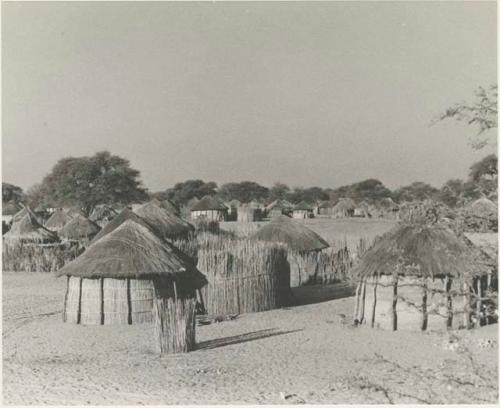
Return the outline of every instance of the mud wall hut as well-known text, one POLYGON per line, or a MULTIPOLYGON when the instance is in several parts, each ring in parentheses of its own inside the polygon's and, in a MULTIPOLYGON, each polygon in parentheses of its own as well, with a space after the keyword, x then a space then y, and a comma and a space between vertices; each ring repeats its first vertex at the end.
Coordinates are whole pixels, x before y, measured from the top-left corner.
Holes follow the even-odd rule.
POLYGON ((215 198, 209 195, 205 196, 198 202, 191 207, 191 218, 194 220, 199 218, 203 218, 209 221, 215 221, 219 222, 225 220, 227 216, 227 207, 215 198))
POLYGON ((304 201, 302 201, 295 206, 294 207, 292 213, 292 218, 299 219, 306 219, 311 218, 314 216, 313 212, 313 208, 309 204, 304 201))
POLYGON ((332 211, 332 217, 335 218, 342 218, 353 217, 356 206, 355 202, 352 199, 348 198, 341 198, 333 208, 332 211))

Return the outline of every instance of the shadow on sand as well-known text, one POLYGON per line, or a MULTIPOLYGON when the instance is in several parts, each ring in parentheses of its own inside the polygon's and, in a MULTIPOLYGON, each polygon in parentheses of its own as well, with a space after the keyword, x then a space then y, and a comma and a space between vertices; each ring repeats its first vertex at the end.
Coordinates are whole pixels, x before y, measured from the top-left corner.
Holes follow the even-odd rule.
POLYGON ((297 306, 319 303, 353 296, 355 292, 355 288, 345 283, 334 283, 336 284, 320 285, 308 285, 291 288, 292 293, 291 306, 297 306))
POLYGON ((303 329, 285 331, 274 329, 265 329, 256 331, 228 337, 205 341, 197 344, 197 349, 200 350, 212 349, 220 347, 242 343, 266 338, 276 336, 302 331, 303 329))

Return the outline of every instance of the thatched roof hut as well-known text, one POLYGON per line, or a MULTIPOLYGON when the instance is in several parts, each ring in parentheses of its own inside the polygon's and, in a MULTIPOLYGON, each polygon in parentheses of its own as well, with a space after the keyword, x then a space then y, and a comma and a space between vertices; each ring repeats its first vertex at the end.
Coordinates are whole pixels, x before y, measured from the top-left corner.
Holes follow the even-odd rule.
POLYGON ((2 202, 2 216, 13 216, 24 208, 21 205, 14 201, 10 201, 4 204, 2 202))
POLYGON ((83 241, 90 240, 100 231, 100 227, 98 225, 87 218, 77 213, 64 227, 60 229, 58 233, 60 237, 70 241, 83 241))
POLYGON ((313 216, 313 207, 305 201, 301 201, 293 207, 292 216, 292 218, 301 219, 305 219, 309 218, 313 216))
POLYGON ((226 217, 227 211, 227 207, 222 203, 214 197, 206 195, 199 201, 191 207, 191 217, 194 219, 202 217, 210 221, 224 221, 226 217))
POLYGON ((103 204, 103 205, 96 206, 89 217, 89 219, 97 224, 101 227, 106 224, 118 215, 118 211, 117 211, 112 207, 108 205, 103 204))
POLYGON ((68 276, 68 285, 65 301, 64 321, 85 324, 129 324, 154 321, 161 352, 176 352, 193 350, 195 342, 195 319, 196 291, 207 283, 206 279, 191 262, 189 258, 174 247, 155 235, 149 228, 129 219, 124 222, 117 228, 94 243, 79 257, 57 272, 57 276, 68 276))
POLYGON ((179 207, 170 200, 167 199, 162 201, 161 200, 160 207, 173 214, 178 215, 180 214, 180 211, 179 207))
POLYGON ((47 229, 40 224, 31 210, 27 207, 25 207, 26 214, 19 220, 14 222, 11 228, 3 237, 4 241, 10 244, 21 243, 37 243, 44 244, 58 242, 59 239, 56 233, 47 229))
POLYGON ((355 202, 352 199, 348 198, 341 198, 333 208, 332 211, 332 215, 336 218, 338 218, 353 217, 356 206, 355 202))
POLYGON ((498 211, 498 206, 486 197, 482 197, 469 204, 467 207, 467 211, 471 214, 481 217, 488 217, 493 215, 497 215, 498 211))
POLYGON ((300 252, 318 251, 329 247, 329 245, 324 239, 301 223, 293 220, 288 217, 282 215, 275 218, 266 225, 262 227, 251 236, 254 239, 271 242, 280 242, 284 243, 294 250, 300 252))
POLYGON ((293 209, 293 205, 287 201, 285 200, 277 199, 271 203, 266 207, 265 208, 265 212, 268 218, 274 218, 282 215, 283 214, 290 214, 293 209))
POLYGON ((45 224, 45 227, 53 231, 59 231, 68 223, 74 218, 61 208, 58 209, 52 214, 45 224))
POLYGON ((181 239, 187 238, 190 233, 194 231, 194 227, 191 224, 174 214, 169 212, 152 202, 144 204, 135 210, 135 213, 140 216, 143 220, 157 231, 159 232, 162 238, 170 240, 181 239))
POLYGON ((368 323, 374 326, 378 324, 394 330, 399 327, 418 328, 425 330, 430 327, 458 327, 462 321, 467 328, 470 322, 470 306, 467 300, 470 295, 469 290, 476 278, 485 275, 489 270, 484 254, 465 237, 457 235, 449 229, 436 225, 412 224, 402 224, 385 234, 364 254, 352 273, 359 281, 355 314, 355 321, 368 323), (387 316, 387 310, 391 311, 387 316))

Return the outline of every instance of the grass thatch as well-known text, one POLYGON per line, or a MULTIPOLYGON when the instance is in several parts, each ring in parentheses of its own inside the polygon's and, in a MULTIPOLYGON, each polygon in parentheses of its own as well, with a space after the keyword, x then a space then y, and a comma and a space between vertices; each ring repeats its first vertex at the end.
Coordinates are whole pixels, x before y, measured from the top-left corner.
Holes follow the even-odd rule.
POLYGON ((226 211, 227 209, 228 208, 214 197, 207 195, 197 202, 191 207, 191 211, 210 211, 208 210, 226 211))
POLYGON ((18 221, 13 222, 11 229, 2 238, 7 242, 21 242, 44 243, 53 243, 59 241, 58 235, 54 232, 47 229, 39 223, 36 217, 30 209, 27 206, 24 210, 26 212, 23 218, 18 221))
POLYGON ((90 220, 100 225, 108 222, 118 215, 118 212, 113 208, 107 205, 99 205, 94 209, 89 217, 90 220))
POLYGON ((200 270, 207 274, 209 283, 202 291, 206 309, 209 314, 222 315, 264 311, 285 305, 289 302, 290 279, 286 248, 279 244, 272 244, 250 240, 240 240, 217 237, 212 236, 202 243, 198 252, 198 266, 200 270))
POLYGON ((180 214, 180 210, 178 206, 171 201, 167 199, 162 201, 155 199, 151 201, 153 202, 168 212, 173 214, 178 215, 180 214))
POLYGON ((450 230, 442 227, 433 226, 403 224, 381 236, 364 255, 354 271, 355 275, 362 277, 377 275, 391 275, 395 273, 403 275, 411 275, 429 277, 455 276, 454 277, 477 275, 485 272, 484 257, 480 251, 476 248, 464 237, 459 237, 450 230))
POLYGON ((60 209, 55 210, 54 212, 50 217, 45 224, 45 227, 53 231, 58 231, 60 230, 68 223, 74 218, 67 213, 67 212, 60 208, 60 209))
POLYGON ((135 210, 135 213, 140 216, 143 220, 157 231, 163 239, 173 240, 187 237, 190 233, 194 231, 194 227, 191 224, 174 214, 169 212, 152 202, 144 204, 135 210))
POLYGON ((355 203, 352 199, 348 198, 341 198, 333 208, 331 212, 335 215, 342 216, 349 216, 353 214, 356 207, 355 203))
POLYGON ((18 203, 13 201, 10 201, 4 204, 2 202, 2 215, 5 216, 13 216, 17 213, 23 209, 23 207, 19 204, 18 203))
POLYGON ((471 215, 482 217, 486 217, 497 216, 498 210, 498 206, 486 197, 483 197, 471 203, 467 208, 467 212, 471 215))
POLYGON ((270 212, 274 210, 283 212, 284 211, 288 211, 292 210, 293 206, 292 204, 285 200, 277 199, 265 207, 265 212, 270 212))
POLYGON ((59 236, 65 239, 74 241, 85 240, 90 240, 100 231, 100 227, 89 219, 78 214, 71 219, 63 228, 59 230, 59 236))
POLYGON ((131 220, 127 220, 113 231, 95 242, 78 258, 57 272, 58 276, 66 275, 87 278, 144 278, 160 276, 177 281, 182 285, 196 289, 207 283, 206 279, 196 268, 188 257, 173 246, 157 237, 151 230, 131 220))
POLYGON ((293 210, 296 211, 313 211, 313 209, 311 205, 304 201, 301 201, 293 207, 293 210))
POLYGON ((294 250, 299 252, 316 251, 329 247, 329 245, 326 241, 313 231, 306 227, 301 223, 293 220, 288 217, 282 215, 275 218, 265 226, 259 229, 251 238, 271 242, 280 242, 284 243, 294 250))

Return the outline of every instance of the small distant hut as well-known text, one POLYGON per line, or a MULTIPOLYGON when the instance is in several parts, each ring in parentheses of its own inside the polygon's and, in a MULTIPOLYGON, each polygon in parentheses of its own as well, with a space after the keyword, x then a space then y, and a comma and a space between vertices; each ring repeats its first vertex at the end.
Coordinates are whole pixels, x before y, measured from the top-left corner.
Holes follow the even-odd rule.
POLYGON ((194 232, 194 228, 191 224, 174 214, 169 212, 157 205, 152 201, 141 206, 134 211, 139 216, 148 224, 158 231, 163 239, 171 240, 182 239, 187 239, 190 233, 194 232))
POLYGON ((61 208, 55 210, 45 224, 46 228, 56 232, 60 230, 68 223, 74 218, 61 208))
POLYGON ((352 199, 348 198, 341 198, 333 208, 332 211, 332 216, 335 218, 342 218, 353 217, 356 206, 355 202, 352 199))
POLYGON ((327 271, 321 269, 325 267, 322 257, 321 251, 329 247, 329 245, 324 239, 301 223, 294 220, 286 216, 281 215, 256 231, 251 237, 253 239, 263 241, 286 244, 289 249, 288 254, 288 259, 290 266, 290 286, 294 287, 317 282, 326 283, 323 277, 327 271))
POLYGON ((228 315, 264 311, 288 305, 290 298, 290 271, 286 256, 287 252, 283 245, 258 242, 246 239, 240 240, 214 236, 202 243, 198 251, 198 269, 206 274, 209 283, 202 291, 204 303, 208 314, 215 315, 228 315))
POLYGON ((96 206, 89 217, 89 221, 90 220, 94 222, 102 228, 104 226, 115 217, 117 216, 118 212, 113 207, 104 204, 96 206))
POLYGON ((9 245, 22 244, 49 244, 58 242, 59 239, 56 233, 47 229, 40 224, 32 211, 28 207, 24 207, 26 212, 23 218, 13 223, 9 231, 3 235, 4 242, 9 245))
POLYGON ((260 221, 262 218, 262 213, 260 208, 256 208, 250 205, 243 205, 239 207, 238 206, 237 215, 237 221, 240 222, 251 222, 260 221))
POLYGON ((216 221, 220 222, 225 220, 227 215, 227 207, 215 198, 209 195, 205 196, 197 203, 191 208, 191 218, 193 219, 204 218, 209 221, 216 221))
POLYGON ((282 215, 287 215, 291 213, 293 208, 292 204, 285 200, 284 200, 279 199, 274 201, 266 207, 265 208, 265 213, 267 217, 272 219, 273 218, 278 217, 282 215))
POLYGON ((2 221, 8 224, 12 221, 13 216, 21 211, 23 208, 21 205, 14 201, 10 201, 6 203, 2 203, 2 221))
POLYGON ((314 216, 313 211, 313 209, 311 205, 304 201, 301 201, 301 202, 294 206, 292 213, 292 218, 299 219, 306 219, 311 218, 314 216))
POLYGON ((355 323, 394 330, 402 329, 425 330, 470 327, 472 310, 482 310, 481 304, 483 281, 489 270, 484 254, 463 236, 459 236, 449 229, 436 225, 401 224, 378 239, 362 257, 352 274, 359 280, 356 295, 354 318, 355 323), (475 288, 479 289, 474 293, 475 288))
POLYGON ((195 348, 195 318, 196 292, 207 283, 206 279, 191 262, 189 258, 171 245, 157 237, 150 229, 132 220, 127 220, 117 228, 91 245, 82 255, 57 272, 57 276, 67 276, 67 287, 64 304, 63 320, 71 323, 92 325, 113 324, 134 324, 153 321, 161 353, 187 352, 195 348))
POLYGON ((367 202, 363 201, 357 205, 354 211, 354 217, 368 218, 372 217, 370 209, 370 205, 367 202))
POLYGON ((498 232, 498 205, 487 198, 483 197, 467 205, 464 210, 465 225, 468 231, 475 232, 498 232))
POLYGON ((318 211, 317 209, 318 215, 330 216, 333 215, 333 209, 335 205, 335 203, 331 201, 323 201, 318 204, 318 211))
POLYGON ((400 217, 400 209, 399 205, 394 202, 391 197, 385 197, 380 201, 378 205, 379 209, 379 213, 380 217, 384 218, 395 219, 399 219, 400 217))
POLYGON ((100 228, 98 225, 87 218, 79 214, 77 214, 58 231, 59 236, 67 241, 78 242, 84 245, 88 244, 100 230, 100 228))

